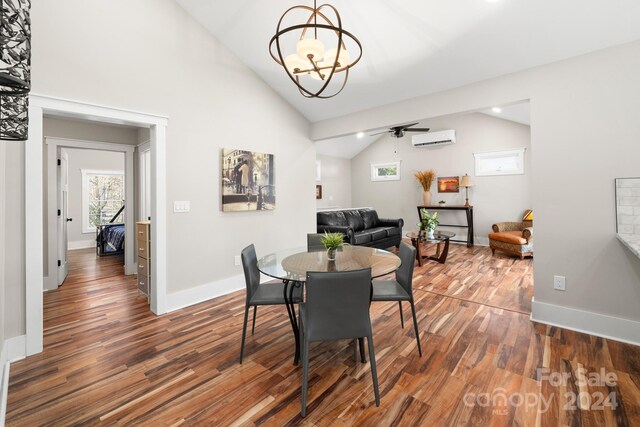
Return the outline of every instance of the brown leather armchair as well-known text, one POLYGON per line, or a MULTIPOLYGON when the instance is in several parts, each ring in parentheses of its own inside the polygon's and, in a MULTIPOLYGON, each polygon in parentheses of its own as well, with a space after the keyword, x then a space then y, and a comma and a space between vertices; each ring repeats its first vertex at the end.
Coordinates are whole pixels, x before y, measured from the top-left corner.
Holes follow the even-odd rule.
POLYGON ((533 215, 530 210, 525 213, 521 222, 505 222, 497 223, 492 226, 493 232, 488 235, 491 250, 494 255, 496 250, 519 256, 522 260, 526 256, 533 256, 533 229, 532 225, 533 215))

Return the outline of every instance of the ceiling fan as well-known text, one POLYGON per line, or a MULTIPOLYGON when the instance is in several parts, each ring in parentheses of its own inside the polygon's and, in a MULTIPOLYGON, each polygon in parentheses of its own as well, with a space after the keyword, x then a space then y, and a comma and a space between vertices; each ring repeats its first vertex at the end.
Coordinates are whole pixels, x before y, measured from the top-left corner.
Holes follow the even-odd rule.
POLYGON ((405 132, 428 132, 431 128, 411 128, 419 123, 416 122, 411 124, 392 127, 387 130, 375 134, 369 135, 372 136, 380 135, 385 133, 389 133, 391 137, 396 138, 402 138, 405 134, 405 132))

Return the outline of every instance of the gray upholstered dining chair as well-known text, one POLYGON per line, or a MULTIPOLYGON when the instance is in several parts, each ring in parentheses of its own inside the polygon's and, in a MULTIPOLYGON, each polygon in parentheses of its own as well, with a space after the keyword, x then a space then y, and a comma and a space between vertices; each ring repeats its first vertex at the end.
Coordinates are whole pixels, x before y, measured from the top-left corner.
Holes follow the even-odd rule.
POLYGON ((306 278, 306 303, 300 305, 302 354, 302 363, 303 371, 302 382, 301 415, 305 417, 307 398, 309 354, 309 342, 361 338, 367 337, 371 370, 373 382, 376 406, 380 405, 374 348, 369 310, 371 290, 371 269, 364 269, 344 272, 308 272, 306 278))
MULTIPOLYGON (((272 281, 260 284, 260 274, 257 263, 257 256, 253 243, 242 250, 241 257, 244 273, 246 285, 246 296, 242 338, 240 356, 240 363, 242 363, 243 359, 249 308, 254 307, 252 327, 252 335, 254 331, 257 311, 257 307, 261 305, 285 305, 284 292, 284 283, 280 281, 272 281)), ((302 292, 301 288, 294 288, 293 299, 294 304, 302 301, 302 292)))
POLYGON ((373 289, 371 301, 398 301, 402 328, 404 328, 404 321, 402 307, 402 301, 408 301, 410 302, 419 355, 422 356, 419 334, 412 289, 412 283, 415 259, 416 259, 416 248, 403 242, 400 244, 399 255, 401 262, 401 266, 396 272, 396 280, 374 280, 372 283, 373 289))
POLYGON ((310 251, 323 251, 326 249, 325 248, 321 240, 324 234, 320 234, 310 233, 308 234, 307 235, 307 250, 310 251))

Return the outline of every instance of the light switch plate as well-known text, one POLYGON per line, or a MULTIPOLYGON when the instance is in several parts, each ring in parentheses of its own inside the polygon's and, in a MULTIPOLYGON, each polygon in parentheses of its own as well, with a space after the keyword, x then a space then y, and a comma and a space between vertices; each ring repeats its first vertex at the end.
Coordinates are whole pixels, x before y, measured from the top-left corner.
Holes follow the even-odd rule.
POLYGON ((185 213, 190 212, 190 201, 174 201, 174 213, 185 213))

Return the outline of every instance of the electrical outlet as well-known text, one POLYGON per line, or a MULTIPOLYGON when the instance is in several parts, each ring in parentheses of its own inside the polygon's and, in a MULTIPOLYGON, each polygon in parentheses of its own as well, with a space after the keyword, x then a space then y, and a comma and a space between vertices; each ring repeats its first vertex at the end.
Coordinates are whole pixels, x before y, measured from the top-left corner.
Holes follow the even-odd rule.
POLYGON ((565 280, 566 280, 565 276, 562 276, 554 275, 554 289, 556 290, 565 291, 566 289, 566 285, 565 280))
POLYGON ((239 266, 241 263, 241 257, 239 255, 235 255, 237 256, 234 256, 234 264, 235 266, 239 266))

